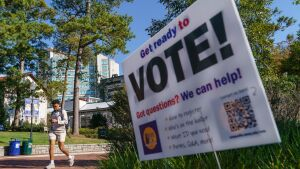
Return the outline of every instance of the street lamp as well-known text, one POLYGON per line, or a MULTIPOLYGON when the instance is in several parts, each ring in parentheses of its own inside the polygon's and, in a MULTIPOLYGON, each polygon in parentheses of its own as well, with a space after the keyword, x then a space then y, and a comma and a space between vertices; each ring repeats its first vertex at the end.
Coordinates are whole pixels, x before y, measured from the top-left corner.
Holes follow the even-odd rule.
POLYGON ((35 90, 36 86, 34 82, 32 82, 30 86, 31 96, 31 125, 30 138, 31 142, 32 140, 32 134, 33 126, 32 128, 33 114, 34 105, 33 102, 33 91, 35 90))

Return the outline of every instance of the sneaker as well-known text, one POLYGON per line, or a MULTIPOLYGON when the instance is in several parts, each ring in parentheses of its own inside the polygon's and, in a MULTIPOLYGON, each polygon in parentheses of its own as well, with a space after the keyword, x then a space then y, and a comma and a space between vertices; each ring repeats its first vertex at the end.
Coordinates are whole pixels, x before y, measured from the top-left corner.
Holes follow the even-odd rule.
POLYGON ((76 157, 72 156, 69 158, 69 165, 70 167, 74 165, 74 158, 76 157))
POLYGON ((51 164, 51 162, 49 165, 44 168, 47 169, 51 169, 55 168, 55 164, 51 164))

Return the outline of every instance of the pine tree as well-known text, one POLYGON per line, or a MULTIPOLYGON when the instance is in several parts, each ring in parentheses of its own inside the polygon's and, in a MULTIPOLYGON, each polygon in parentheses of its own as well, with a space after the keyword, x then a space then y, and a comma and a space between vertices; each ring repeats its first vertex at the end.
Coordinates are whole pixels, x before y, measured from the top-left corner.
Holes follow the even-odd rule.
POLYGON ((75 68, 73 112, 74 112, 73 132, 74 136, 79 134, 79 87, 80 83, 79 79, 80 75, 80 68, 84 63, 86 64, 99 53, 106 54, 113 56, 118 51, 125 53, 127 52, 126 47, 126 42, 133 37, 133 36, 129 29, 129 24, 131 21, 131 17, 120 15, 114 12, 114 8, 119 7, 121 3, 126 1, 128 2, 132 0, 106 0, 102 1, 98 0, 53 0, 53 6, 59 14, 55 22, 58 31, 69 36, 64 42, 67 46, 68 44, 76 48, 70 52, 76 55, 75 68))
MULTIPOLYGON (((47 45, 44 40, 51 37, 53 29, 46 21, 50 19, 54 16, 54 11, 48 7, 44 0, 29 0, 7 1, 2 0, 0 3, 0 47, 0 55, 1 61, 4 61, 4 63, 0 65, 3 72, 7 72, 9 68, 13 67, 17 67, 19 72, 18 73, 23 74, 25 70, 36 70, 36 64, 39 60, 43 60, 46 56, 46 52, 45 49, 47 45)), ((12 91, 16 96, 16 100, 15 115, 13 124, 14 128, 19 126, 20 114, 20 109, 23 103, 22 102, 23 98, 21 97, 22 93, 18 87, 16 91, 12 91)))

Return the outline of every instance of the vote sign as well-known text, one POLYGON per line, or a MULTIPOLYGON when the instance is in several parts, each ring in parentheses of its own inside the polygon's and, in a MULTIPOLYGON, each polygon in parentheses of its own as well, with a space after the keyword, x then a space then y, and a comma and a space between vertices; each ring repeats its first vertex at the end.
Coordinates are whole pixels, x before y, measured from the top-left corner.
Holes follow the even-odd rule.
POLYGON ((125 80, 139 155, 142 160, 146 160, 214 151, 280 142, 280 137, 260 78, 243 27, 233 0, 213 0, 209 1, 199 0, 190 7, 130 55, 123 63, 125 80))

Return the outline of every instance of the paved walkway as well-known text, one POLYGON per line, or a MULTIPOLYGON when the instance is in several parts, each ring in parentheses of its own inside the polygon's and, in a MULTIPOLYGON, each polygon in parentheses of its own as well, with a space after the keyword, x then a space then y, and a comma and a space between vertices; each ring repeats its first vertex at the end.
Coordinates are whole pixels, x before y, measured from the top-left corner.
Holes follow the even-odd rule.
MULTIPOLYGON (((16 169, 21 168, 25 169, 27 168, 38 169, 42 169, 47 165, 49 164, 49 156, 48 156, 42 155, 44 156, 27 156, 5 157, 0 157, 0 168, 3 169, 16 169)), ((55 156, 55 164, 57 169, 96 169, 98 166, 98 161, 101 160, 105 160, 107 156, 105 155, 107 154, 101 154, 89 153, 87 154, 79 154, 75 155, 75 162, 73 167, 69 167, 68 164, 67 157, 61 155, 55 156)))

